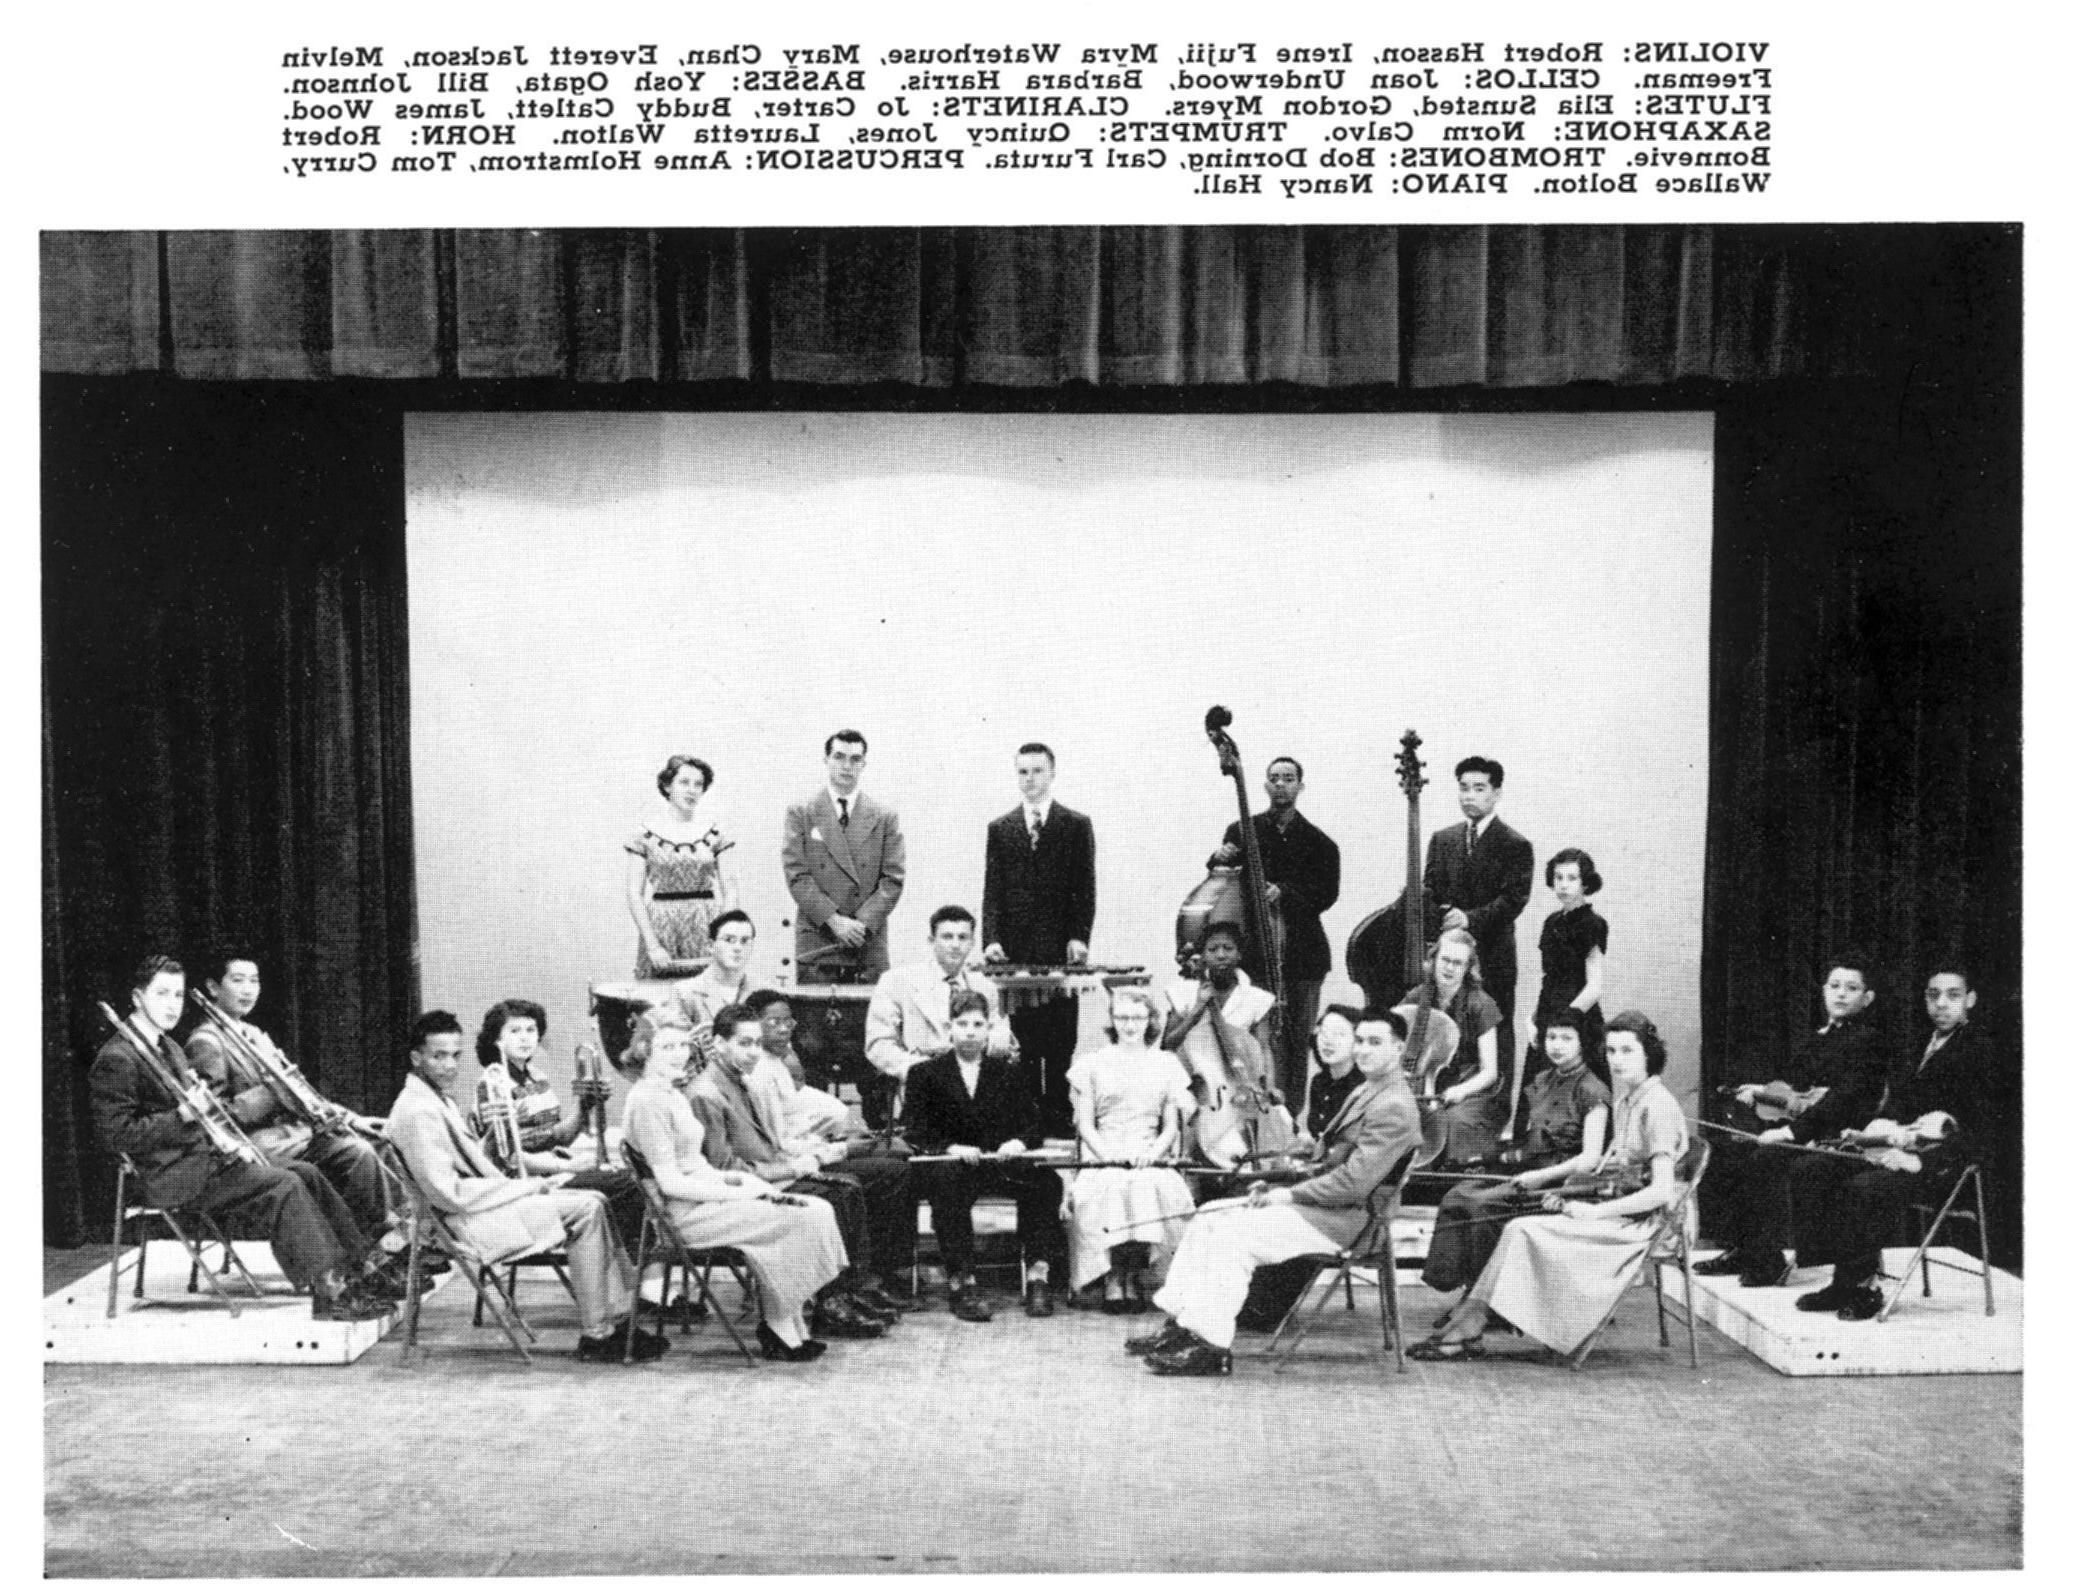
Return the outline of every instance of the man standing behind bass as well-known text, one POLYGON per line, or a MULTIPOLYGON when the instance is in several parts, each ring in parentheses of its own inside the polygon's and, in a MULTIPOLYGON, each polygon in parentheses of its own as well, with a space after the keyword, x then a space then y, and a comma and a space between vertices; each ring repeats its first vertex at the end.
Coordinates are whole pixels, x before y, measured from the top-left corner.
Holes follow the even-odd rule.
MULTIPOLYGON (((1340 854, 1336 843, 1296 809, 1304 786, 1304 769, 1297 759, 1284 755, 1269 762, 1264 776, 1268 810, 1252 816, 1268 901, 1278 912, 1283 923, 1282 1000, 1286 1009, 1286 1033, 1296 1039, 1290 1056, 1277 1055, 1277 1082, 1287 1102, 1298 1103, 1304 1099, 1309 1042, 1325 977, 1333 967, 1330 946, 1319 920, 1337 902, 1340 890, 1340 854)), ((1233 820, 1209 862, 1212 867, 1237 867, 1244 859, 1239 821, 1233 820)), ((1267 983, 1263 956, 1255 949, 1241 965, 1256 983, 1267 983)))
POLYGON ((1501 1019, 1497 1040, 1501 1090, 1506 1090, 1517 1063, 1513 1024, 1517 966, 1514 923, 1532 894, 1534 854, 1533 844, 1495 815, 1506 777, 1502 763, 1473 755, 1460 761, 1454 769, 1464 823, 1437 832, 1429 842, 1424 875, 1424 894, 1429 914, 1440 911, 1440 922, 1428 932, 1465 927, 1476 939, 1483 988, 1497 1004, 1501 1019))
MULTIPOLYGON (((1083 964, 1087 961, 1096 905, 1095 838, 1089 818, 1051 800, 1056 757, 1046 744, 1029 741, 1017 750, 1015 767, 1022 803, 989 825, 986 838, 982 939, 987 960, 1040 965, 1083 964)), ((1048 1138, 1073 1135, 1073 1112, 1066 1077, 1077 1043, 1080 1005, 1076 996, 1062 994, 1016 1008, 1009 1021, 1040 1099, 1042 1131, 1048 1138)))
POLYGON ((885 924, 905 887, 905 846, 897 814, 858 789, 869 748, 863 733, 845 728, 824 742, 826 787, 787 809, 781 853, 788 889, 797 907, 795 938, 798 977, 804 982, 827 981, 845 974, 871 980, 889 968, 885 924))

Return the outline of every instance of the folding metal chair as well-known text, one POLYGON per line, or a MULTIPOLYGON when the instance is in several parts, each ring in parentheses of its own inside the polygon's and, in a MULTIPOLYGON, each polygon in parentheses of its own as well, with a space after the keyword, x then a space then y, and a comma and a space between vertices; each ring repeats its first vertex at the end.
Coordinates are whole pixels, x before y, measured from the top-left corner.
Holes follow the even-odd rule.
POLYGON ((224 1256, 224 1274, 233 1268, 256 1299, 266 1294, 236 1253, 235 1247, 209 1213, 191 1209, 184 1211, 127 1201, 130 1182, 144 1183, 141 1175, 127 1154, 118 1158, 118 1175, 110 1256, 107 1318, 119 1316, 124 1232, 127 1224, 138 1223, 133 1297, 141 1301, 144 1297, 150 1232, 144 1225, 153 1220, 163 1223, 190 1255, 189 1294, 198 1293, 199 1284, 205 1281, 213 1294, 225 1304, 232 1318, 239 1315, 239 1302, 222 1284, 216 1271, 201 1254, 204 1243, 221 1246, 224 1256), (189 1234, 181 1221, 183 1217, 196 1228, 198 1237, 189 1234))
MULTIPOLYGON (((574 1288, 567 1272, 567 1257, 565 1252, 549 1251, 521 1257, 498 1264, 503 1270, 502 1292, 507 1299, 515 1301, 519 1268, 547 1268, 552 1270, 572 1301, 576 1299, 574 1288)), ((485 1302, 479 1293, 473 1311, 472 1326, 482 1327, 485 1302)))
MULTIPOLYGON (((734 1278, 751 1310, 759 1310, 756 1287, 740 1249, 729 1247, 694 1247, 684 1244, 669 1216, 666 1201, 654 1180, 651 1166, 630 1143, 621 1149, 644 1197, 644 1212, 634 1260, 637 1285, 652 1260, 663 1262, 663 1300, 669 1301, 671 1276, 681 1264, 684 1274, 684 1329, 688 1332, 693 1326, 694 1287, 697 1305, 704 1307, 708 1318, 717 1319, 745 1360, 753 1367, 759 1360, 712 1294, 709 1280, 714 1266, 725 1266, 734 1278)), ((639 1316, 638 1304, 624 1330, 623 1362, 632 1362, 635 1324, 639 1316)))
POLYGON ((1316 1258, 1333 1270, 1308 1317, 1303 1311, 1325 1269, 1313 1276, 1286 1313, 1261 1354, 1271 1355, 1292 1323, 1298 1331, 1278 1356, 1273 1370, 1280 1374, 1337 1288, 1344 1288, 1347 1310, 1354 1310, 1353 1275, 1356 1268, 1374 1268, 1379 1297, 1381 1339, 1377 1361, 1394 1349, 1397 1372, 1406 1372, 1392 1227, 1401 1194, 1419 1153, 1414 1147, 1367 1196, 1367 1221, 1347 1247, 1316 1253, 1316 1258))
POLYGON ((1994 1316, 1992 1277, 1983 1174, 1978 1163, 1967 1165, 1954 1181, 1941 1205, 1926 1201, 1910 1202, 1918 1226, 1919 1242, 1893 1293, 1884 1302, 1875 1320, 1885 1322, 1904 1294, 1917 1266, 1921 1266, 1924 1298, 1932 1297, 1930 1269, 1938 1265, 1982 1280, 1984 1315, 1994 1316), (1945 1222, 1955 1219, 1973 1224, 1979 1240, 1980 1264, 1978 1268, 1930 1256, 1930 1250, 1945 1222), (1957 1205, 1961 1194, 1970 1185, 1973 1193, 1971 1208, 1957 1205))
POLYGON ((497 1265, 482 1258, 456 1231, 446 1217, 437 1210, 392 1142, 383 1141, 379 1149, 409 1201, 410 1219, 403 1358, 408 1363, 415 1352, 423 1287, 422 1257, 428 1249, 443 1255, 468 1279, 477 1297, 475 1323, 479 1325, 486 1305, 515 1350, 529 1366, 532 1359, 527 1343, 538 1339, 537 1333, 525 1322, 505 1281, 497 1275, 497 1265))
MULTIPOLYGON (((1692 1266, 1693 1234, 1696 1193, 1712 1155, 1709 1142, 1695 1135, 1673 1169, 1673 1179, 1679 1188, 1671 1201, 1661 1209, 1644 1254, 1655 1294, 1660 1346, 1670 1347, 1668 1307, 1663 1289, 1663 1268, 1674 1265, 1680 1269, 1683 1287, 1683 1320, 1687 1329, 1692 1369, 1697 1370, 1699 1363, 1692 1266)), ((1619 1307, 1617 1299, 1590 1333, 1566 1361, 1572 1371, 1580 1369, 1619 1307)))

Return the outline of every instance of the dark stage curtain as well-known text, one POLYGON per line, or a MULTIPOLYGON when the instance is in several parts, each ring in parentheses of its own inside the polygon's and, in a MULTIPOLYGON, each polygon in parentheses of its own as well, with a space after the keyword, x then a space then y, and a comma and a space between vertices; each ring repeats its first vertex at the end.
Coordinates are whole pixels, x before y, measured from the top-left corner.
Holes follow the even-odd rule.
POLYGON ((697 231, 599 230, 49 233, 42 239, 43 368, 49 373, 104 375, 150 371, 203 379, 550 378, 583 383, 758 381, 805 384, 1017 387, 1296 384, 1318 387, 1552 387, 1575 383, 1744 382, 1857 370, 1878 335, 1879 260, 1821 228, 1603 227, 1165 227, 697 231))
POLYGON ((192 394, 156 383, 47 389, 44 418, 44 592, 45 1234, 60 1245, 105 1233, 114 1170, 94 1144, 86 1102, 86 1065, 105 1031, 95 999, 125 1009, 130 970, 143 953, 164 948, 194 965, 226 937, 244 942, 261 961, 266 991, 258 1017, 325 1089, 348 1104, 380 1112, 399 1085, 399 1041, 416 999, 400 428, 391 413, 367 414, 308 388, 292 395, 192 394))

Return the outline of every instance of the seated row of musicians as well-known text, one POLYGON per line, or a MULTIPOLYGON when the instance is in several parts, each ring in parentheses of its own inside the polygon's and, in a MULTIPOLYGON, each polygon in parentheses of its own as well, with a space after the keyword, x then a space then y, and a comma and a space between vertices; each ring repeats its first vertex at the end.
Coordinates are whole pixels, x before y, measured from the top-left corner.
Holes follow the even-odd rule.
POLYGON ((580 1319, 577 1359, 602 1363, 620 1362, 630 1336, 635 1361, 653 1360, 667 1349, 666 1339, 630 1324, 636 1301, 632 1264, 601 1190, 571 1188, 572 1172, 511 1175, 500 1167, 451 1099, 465 1047, 462 1023, 449 1012, 435 1009, 420 1016, 411 1027, 409 1074, 388 1118, 387 1134, 428 1202, 481 1263, 492 1264, 548 1251, 562 1251, 580 1319))
MULTIPOLYGON (((1720 1182, 1709 1172, 1708 1230, 1730 1248, 1695 1268, 1707 1275, 1736 1275, 1744 1287, 1780 1286, 1799 1268, 1834 1265, 1828 1286, 1797 1298, 1797 1307, 1860 1322, 1878 1316, 1884 1300, 1875 1283, 1883 1244, 1901 1236, 1900 1220, 1909 1202, 1941 1201, 1967 1164, 1993 1160, 2014 1124, 2013 1084, 1971 1019, 1978 997, 1970 971, 1954 960, 1943 961, 1927 977, 1923 1000, 1931 1029, 1923 1053, 1888 1063, 1866 1018, 1878 992, 1871 962, 1863 953, 1841 952, 1832 957, 1822 992, 1828 1021, 1796 1050, 1781 1081, 1798 1094, 1785 1121, 1751 1139, 1716 1141, 1720 1182), (1862 1161, 1805 1149, 1839 1136, 1862 1161)), ((1746 1085, 1736 1093, 1748 1103, 1760 1091, 1746 1085)))
POLYGON ((233 1235, 252 1232, 264 1235, 285 1275, 312 1294, 312 1317, 319 1320, 362 1320, 384 1315, 403 1294, 389 1256, 364 1227, 324 1173, 278 1144, 273 1152, 224 1153, 175 1084, 189 1078, 187 1057, 171 1038, 187 1003, 185 970, 175 959, 155 954, 142 960, 131 982, 127 1022, 100 1047, 88 1071, 92 1116, 102 1145, 133 1162, 142 1184, 137 1199, 164 1210, 204 1214, 227 1226, 233 1235))

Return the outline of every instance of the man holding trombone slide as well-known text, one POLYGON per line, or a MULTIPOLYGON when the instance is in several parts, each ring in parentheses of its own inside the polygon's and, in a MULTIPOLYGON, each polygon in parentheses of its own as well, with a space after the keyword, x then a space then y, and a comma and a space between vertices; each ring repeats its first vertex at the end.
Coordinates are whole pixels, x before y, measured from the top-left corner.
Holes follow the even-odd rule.
POLYGON ((394 1295, 377 1280, 363 1276, 380 1256, 324 1177, 307 1163, 289 1160, 277 1166, 271 1163, 196 1075, 169 1034, 180 1018, 186 995, 184 970, 172 958, 154 954, 139 965, 130 994, 131 1012, 120 1016, 103 1003, 103 1012, 116 1029, 90 1065, 90 1091, 96 1128, 105 1147, 130 1158, 141 1176, 145 1201, 168 1209, 200 1212, 261 1228, 288 1278, 313 1292, 312 1317, 319 1320, 360 1320, 384 1316, 394 1295))

